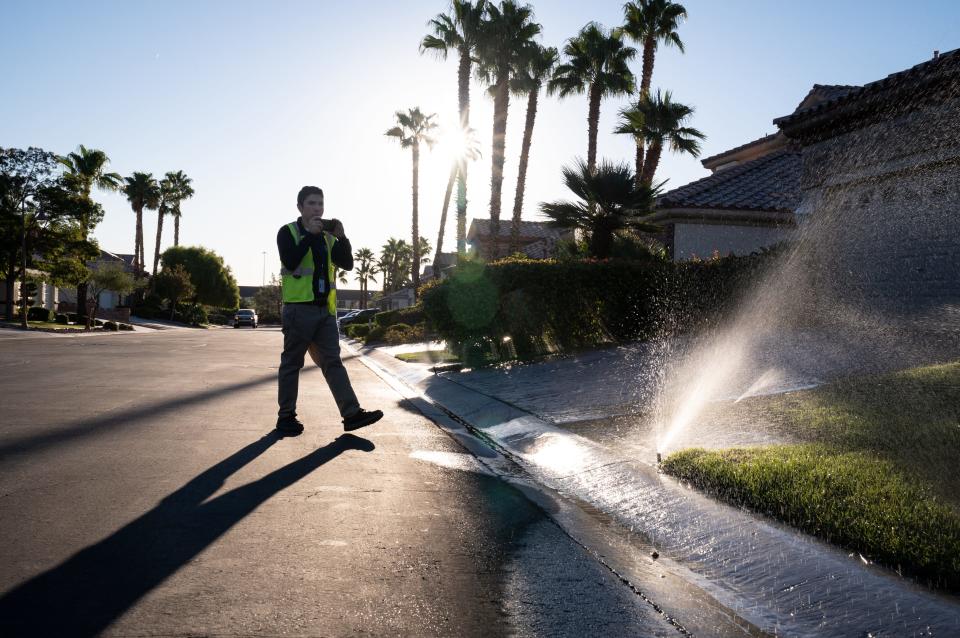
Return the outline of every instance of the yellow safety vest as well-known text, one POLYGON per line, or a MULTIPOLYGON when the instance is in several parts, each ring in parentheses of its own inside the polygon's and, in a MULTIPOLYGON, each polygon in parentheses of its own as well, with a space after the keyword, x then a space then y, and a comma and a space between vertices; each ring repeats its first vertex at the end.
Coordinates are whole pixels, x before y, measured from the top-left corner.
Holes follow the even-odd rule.
MULTIPOLYGON (((281 266, 282 299, 284 303, 303 302, 310 302, 315 300, 313 285, 314 261, 312 249, 308 249, 295 271, 290 271, 281 266)), ((335 236, 326 232, 322 232, 327 248, 327 265, 329 290, 327 294, 327 309, 332 316, 336 316, 336 267, 332 260, 332 249, 337 240, 335 236)), ((297 223, 293 222, 287 225, 293 237, 295 242, 298 246, 302 238, 297 223)))

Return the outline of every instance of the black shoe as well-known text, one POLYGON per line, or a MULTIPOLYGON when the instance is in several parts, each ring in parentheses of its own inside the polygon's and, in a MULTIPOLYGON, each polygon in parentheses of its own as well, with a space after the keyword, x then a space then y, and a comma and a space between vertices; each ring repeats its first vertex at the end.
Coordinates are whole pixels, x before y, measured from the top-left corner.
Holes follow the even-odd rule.
POLYGON ((368 411, 360 409, 357 413, 349 417, 343 419, 344 430, 349 432, 377 422, 383 417, 383 412, 380 410, 368 411))
POLYGON ((304 428, 303 424, 295 417, 291 416, 292 417, 286 417, 278 418, 276 425, 276 430, 283 434, 299 434, 303 432, 304 428))

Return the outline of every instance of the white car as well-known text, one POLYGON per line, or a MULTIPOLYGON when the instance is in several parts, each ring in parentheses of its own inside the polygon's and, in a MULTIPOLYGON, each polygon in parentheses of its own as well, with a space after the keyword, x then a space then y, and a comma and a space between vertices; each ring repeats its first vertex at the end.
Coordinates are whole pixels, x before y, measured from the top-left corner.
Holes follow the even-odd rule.
POLYGON ((238 328, 242 325, 249 325, 254 329, 258 327, 258 317, 254 309, 240 309, 235 313, 234 320, 234 328, 238 328))

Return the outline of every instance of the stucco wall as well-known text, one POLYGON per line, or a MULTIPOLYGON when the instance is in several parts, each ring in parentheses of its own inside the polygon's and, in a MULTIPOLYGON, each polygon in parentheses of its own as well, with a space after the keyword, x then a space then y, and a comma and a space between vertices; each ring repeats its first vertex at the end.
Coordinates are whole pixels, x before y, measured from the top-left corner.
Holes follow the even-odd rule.
POLYGON ((736 255, 746 255, 790 238, 793 228, 739 225, 725 225, 698 223, 675 223, 673 236, 674 260, 679 261, 689 260, 695 257, 710 258, 716 250, 722 257, 732 253, 736 255))
POLYGON ((816 258, 818 284, 856 304, 909 311, 960 304, 960 115, 960 99, 952 100, 806 146, 802 151, 802 202, 797 212, 804 233, 816 258))

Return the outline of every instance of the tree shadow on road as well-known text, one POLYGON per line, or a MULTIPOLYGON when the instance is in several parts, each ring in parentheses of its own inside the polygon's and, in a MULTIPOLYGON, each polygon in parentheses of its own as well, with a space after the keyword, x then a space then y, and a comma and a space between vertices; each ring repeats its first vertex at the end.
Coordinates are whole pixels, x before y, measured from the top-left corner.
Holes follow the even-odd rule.
POLYGON ((141 598, 191 560, 272 496, 348 450, 373 451, 375 447, 371 441, 349 434, 342 435, 324 447, 257 480, 206 501, 224 484, 226 479, 265 452, 282 437, 271 432, 207 470, 165 498, 153 509, 101 541, 80 551, 60 565, 27 581, 0 597, 0 633, 4 636, 91 636, 103 631, 141 598))
MULTIPOLYGON (((0 459, 17 453, 36 452, 78 439, 103 433, 122 426, 129 426, 146 417, 152 418, 174 414, 188 407, 210 401, 216 398, 264 384, 277 382, 277 374, 274 373, 246 381, 197 392, 193 394, 142 405, 135 408, 111 412, 103 416, 89 419, 84 419, 71 424, 67 424, 54 430, 17 438, 0 444, 0 459)), ((314 373, 312 368, 303 372, 314 373)))

